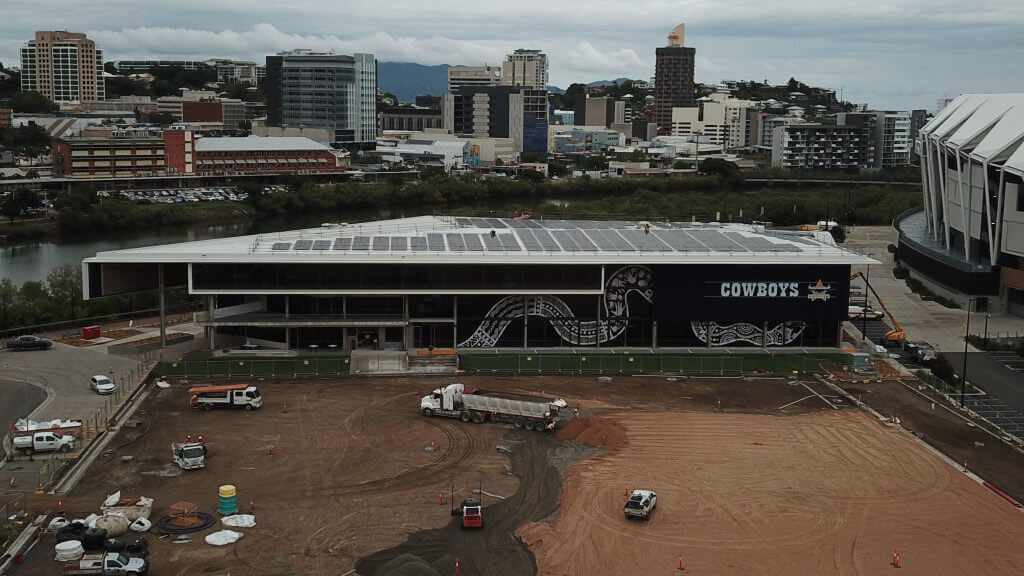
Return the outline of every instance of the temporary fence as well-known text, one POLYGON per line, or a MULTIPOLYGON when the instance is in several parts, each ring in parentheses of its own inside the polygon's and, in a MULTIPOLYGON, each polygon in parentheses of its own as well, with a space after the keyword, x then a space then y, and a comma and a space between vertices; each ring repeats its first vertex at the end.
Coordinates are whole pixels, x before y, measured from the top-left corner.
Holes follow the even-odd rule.
POLYGON ((350 373, 350 358, 346 356, 309 357, 244 359, 208 359, 165 361, 158 364, 154 371, 160 376, 182 378, 293 378, 346 375, 350 373))
POLYGON ((468 373, 525 373, 612 374, 616 373, 637 374, 662 374, 739 375, 756 373, 821 372, 826 364, 846 364, 849 356, 842 354, 801 355, 797 354, 734 354, 726 355, 651 353, 595 354, 580 353, 572 354, 543 353, 498 353, 494 354, 459 354, 459 368, 468 373))

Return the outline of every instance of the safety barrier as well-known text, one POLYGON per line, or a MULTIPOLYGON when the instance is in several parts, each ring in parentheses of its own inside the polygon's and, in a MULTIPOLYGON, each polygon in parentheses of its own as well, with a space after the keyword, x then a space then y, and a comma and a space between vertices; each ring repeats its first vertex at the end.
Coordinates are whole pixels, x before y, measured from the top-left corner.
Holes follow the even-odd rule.
POLYGON ((823 372, 822 365, 846 365, 849 356, 841 353, 812 355, 763 353, 719 355, 699 354, 647 353, 643 352, 616 354, 605 354, 581 353, 497 353, 485 354, 459 353, 459 368, 467 373, 584 374, 692 374, 725 376, 758 373, 823 372))
POLYGON ((346 356, 334 356, 326 357, 305 357, 262 359, 247 358, 186 360, 166 361, 162 362, 154 369, 159 376, 192 379, 207 378, 293 378, 346 375, 350 374, 350 358, 346 356))

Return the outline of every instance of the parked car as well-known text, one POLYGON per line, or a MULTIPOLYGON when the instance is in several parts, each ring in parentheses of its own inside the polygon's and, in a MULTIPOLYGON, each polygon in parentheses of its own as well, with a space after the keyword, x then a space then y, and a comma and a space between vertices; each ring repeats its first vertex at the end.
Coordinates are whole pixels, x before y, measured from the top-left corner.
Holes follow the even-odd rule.
POLYGON ((101 375, 96 375, 90 378, 90 389, 101 395, 107 395, 112 394, 115 390, 115 385, 107 376, 101 375))
POLYGON ((885 314, 884 312, 870 308, 865 308, 861 306, 854 306, 852 305, 848 307, 848 317, 851 319, 859 319, 866 318, 876 320, 884 318, 885 314))
POLYGON ((13 350, 44 350, 52 347, 52 341, 44 338, 32 335, 23 335, 6 341, 6 348, 13 350))

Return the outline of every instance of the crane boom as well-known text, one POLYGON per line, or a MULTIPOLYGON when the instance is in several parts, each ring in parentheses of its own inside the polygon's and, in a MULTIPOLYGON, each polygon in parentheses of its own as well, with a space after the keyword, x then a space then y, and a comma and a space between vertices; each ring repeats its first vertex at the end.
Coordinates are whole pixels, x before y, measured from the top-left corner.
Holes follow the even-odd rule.
POLYGON ((864 279, 866 287, 874 296, 879 305, 893 324, 893 330, 888 331, 883 338, 887 341, 898 342, 903 342, 907 338, 904 330, 895 317, 886 306, 884 302, 879 296, 876 290, 869 283, 863 273, 858 271, 850 276, 851 282, 858 277, 864 279))

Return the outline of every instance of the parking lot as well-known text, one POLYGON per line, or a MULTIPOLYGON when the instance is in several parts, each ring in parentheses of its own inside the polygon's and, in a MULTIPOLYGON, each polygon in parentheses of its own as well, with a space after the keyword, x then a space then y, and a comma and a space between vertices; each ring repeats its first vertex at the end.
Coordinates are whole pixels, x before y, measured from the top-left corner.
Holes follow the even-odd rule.
MULTIPOLYGON (((123 199, 140 204, 168 204, 225 201, 243 201, 247 198, 247 194, 243 193, 232 187, 213 187, 209 188, 185 188, 142 190, 130 190, 118 192, 100 192, 99 195, 109 197, 117 194, 123 199)), ((268 187, 268 189, 279 187, 268 187)))

